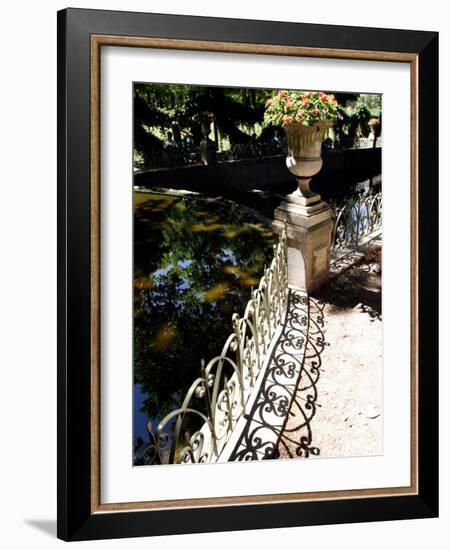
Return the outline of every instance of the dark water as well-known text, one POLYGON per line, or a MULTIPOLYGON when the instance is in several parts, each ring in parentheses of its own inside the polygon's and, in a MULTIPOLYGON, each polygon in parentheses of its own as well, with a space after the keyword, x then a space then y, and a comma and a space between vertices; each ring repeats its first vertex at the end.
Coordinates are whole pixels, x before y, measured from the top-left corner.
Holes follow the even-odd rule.
POLYGON ((233 202, 217 199, 183 198, 153 193, 135 193, 134 234, 134 447, 148 440, 146 425, 149 420, 155 426, 165 415, 179 406, 188 388, 200 372, 200 359, 208 360, 219 354, 231 330, 231 317, 234 312, 242 314, 250 296, 251 287, 257 286, 265 265, 271 262, 274 237, 270 229, 255 212, 233 202))

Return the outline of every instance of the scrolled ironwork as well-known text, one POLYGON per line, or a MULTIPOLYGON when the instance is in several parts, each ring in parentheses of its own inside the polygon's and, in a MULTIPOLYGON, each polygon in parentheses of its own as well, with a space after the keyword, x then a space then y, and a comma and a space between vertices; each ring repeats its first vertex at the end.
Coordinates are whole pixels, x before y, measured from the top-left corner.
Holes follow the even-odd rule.
POLYGON ((155 429, 151 424, 147 426, 150 441, 141 452, 145 464, 195 463, 216 462, 230 437, 239 419, 246 414, 246 405, 262 367, 274 334, 285 318, 288 297, 287 262, 287 236, 285 227, 274 250, 272 262, 265 270, 257 288, 251 290, 251 295, 242 317, 235 313, 232 318, 233 333, 228 336, 220 354, 206 363, 202 361, 199 376, 191 385, 185 396, 181 406, 164 417, 155 429), (187 427, 194 425, 199 426, 191 436, 187 427))
POLYGON ((325 345, 323 333, 323 306, 300 290, 289 290, 287 314, 276 344, 271 351, 271 355, 262 382, 247 418, 247 422, 229 457, 230 461, 262 460, 283 457, 319 455, 320 451, 313 443, 311 423, 316 411, 318 394, 317 385, 320 376, 321 354, 325 345))
POLYGON ((332 237, 332 250, 338 250, 343 249, 351 245, 359 245, 362 239, 377 230, 381 228, 382 222, 382 192, 349 199, 343 206, 339 206, 332 205, 333 224, 332 237))

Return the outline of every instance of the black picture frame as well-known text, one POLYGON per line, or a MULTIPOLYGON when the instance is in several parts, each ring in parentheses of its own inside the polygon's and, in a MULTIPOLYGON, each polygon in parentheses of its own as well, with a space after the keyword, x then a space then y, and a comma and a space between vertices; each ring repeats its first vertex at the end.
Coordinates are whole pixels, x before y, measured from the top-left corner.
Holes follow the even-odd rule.
POLYGON ((235 530, 436 517, 438 513, 438 159, 438 33, 430 32, 184 16, 78 9, 58 11, 58 533, 58 537, 65 540, 78 540, 235 530), (337 50, 344 52, 395 52, 417 56, 417 122, 419 139, 417 144, 418 234, 418 400, 418 492, 413 495, 237 505, 93 513, 91 500, 93 479, 90 435, 92 427, 91 402, 91 364, 92 354, 91 323, 91 146, 91 35, 105 35, 288 46, 337 50))

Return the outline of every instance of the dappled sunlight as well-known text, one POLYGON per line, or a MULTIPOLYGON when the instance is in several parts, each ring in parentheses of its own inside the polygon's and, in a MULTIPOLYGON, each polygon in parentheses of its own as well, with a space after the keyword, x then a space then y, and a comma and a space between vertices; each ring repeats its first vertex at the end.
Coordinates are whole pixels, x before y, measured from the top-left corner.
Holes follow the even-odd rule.
POLYGON ((248 288, 255 287, 257 286, 259 282, 259 278, 250 273, 246 272, 242 272, 238 282, 241 286, 248 287, 248 288))
POLYGON ((238 275, 240 274, 240 270, 237 266, 229 265, 224 265, 222 269, 223 273, 229 275, 238 275))
POLYGON ((141 214, 145 211, 146 212, 160 212, 170 207, 173 203, 177 201, 177 197, 172 196, 168 195, 151 193, 145 192, 133 192, 133 203, 135 211, 135 215, 139 210, 141 214))
POLYGON ((156 332, 153 342, 153 350, 158 353, 163 353, 167 351, 171 343, 176 336, 176 329, 172 326, 165 324, 160 327, 156 332))
POLYGON ((259 284, 260 275, 257 275, 262 272, 262 262, 255 262, 253 270, 246 271, 241 269, 236 266, 232 265, 227 265, 223 266, 222 270, 224 274, 233 276, 233 279, 241 286, 250 288, 255 287, 259 284))
POLYGON ((208 224, 195 224, 191 226, 191 229, 194 233, 209 232, 222 230, 224 227, 222 224, 212 223, 208 224))
POLYGON ((237 228, 233 229, 231 227, 224 230, 224 235, 226 238, 233 239, 239 236, 248 229, 244 227, 237 228))
POLYGON ((377 264, 360 261, 360 262, 330 281, 315 292, 315 295, 324 301, 328 304, 328 314, 331 316, 344 316, 351 313, 356 309, 368 314, 372 321, 381 321, 382 315, 382 283, 381 274, 376 270, 377 264))
POLYGON ((208 301, 217 301, 225 296, 228 289, 231 283, 224 281, 217 284, 217 285, 203 293, 203 300, 208 301))
POLYGON ((144 277, 145 278, 134 279, 134 280, 133 284, 135 289, 144 289, 149 290, 153 288, 154 287, 154 283, 151 277, 146 278, 144 277))

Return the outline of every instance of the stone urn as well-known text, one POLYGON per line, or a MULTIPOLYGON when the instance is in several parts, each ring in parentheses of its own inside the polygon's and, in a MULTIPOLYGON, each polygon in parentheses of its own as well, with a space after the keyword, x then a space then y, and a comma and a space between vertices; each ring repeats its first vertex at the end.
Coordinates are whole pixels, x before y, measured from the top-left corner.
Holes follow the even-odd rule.
POLYGON ((310 190, 309 185, 311 180, 321 169, 323 162, 321 155, 322 142, 333 121, 325 121, 306 127, 300 124, 294 124, 284 125, 287 141, 288 154, 286 160, 287 169, 296 177, 299 189, 286 196, 274 213, 273 230, 280 234, 286 226, 288 241, 288 282, 295 287, 310 292, 317 288, 328 279, 330 262, 332 222, 331 210, 327 203, 321 200, 320 195, 310 190))
POLYGON ((320 195, 312 191, 309 186, 312 177, 318 173, 322 167, 323 161, 321 154, 322 143, 329 129, 333 126, 333 121, 322 121, 306 127, 301 124, 289 124, 283 126, 287 139, 287 146, 288 152, 286 160, 287 169, 296 177, 298 184, 298 189, 292 194, 295 198, 297 202, 306 206, 320 201, 320 195))

